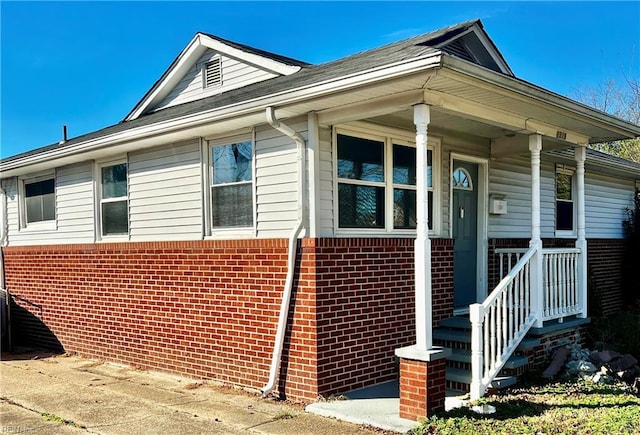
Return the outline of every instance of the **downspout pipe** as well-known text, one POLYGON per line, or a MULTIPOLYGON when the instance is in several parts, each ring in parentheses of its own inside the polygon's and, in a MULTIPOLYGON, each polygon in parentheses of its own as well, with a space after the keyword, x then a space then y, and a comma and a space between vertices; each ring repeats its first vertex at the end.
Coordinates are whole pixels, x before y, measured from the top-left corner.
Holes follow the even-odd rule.
POLYGON ((280 366, 284 342, 286 325, 288 316, 295 272, 295 263, 298 237, 303 228, 304 209, 305 139, 293 129, 279 121, 276 117, 274 108, 270 106, 266 108, 266 120, 275 129, 292 139, 297 144, 297 184, 298 188, 297 197, 297 217, 296 222, 289 236, 288 247, 287 274, 282 297, 269 375, 268 383, 261 389, 263 398, 271 393, 275 387, 280 366))

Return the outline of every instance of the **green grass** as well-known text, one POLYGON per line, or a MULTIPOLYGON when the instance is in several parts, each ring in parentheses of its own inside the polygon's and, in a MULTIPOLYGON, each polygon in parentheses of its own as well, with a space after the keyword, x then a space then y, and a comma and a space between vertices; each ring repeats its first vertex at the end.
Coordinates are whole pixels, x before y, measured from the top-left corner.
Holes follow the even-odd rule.
POLYGON ((500 395, 482 399, 477 403, 488 403, 496 408, 496 413, 489 415, 480 415, 466 408, 453 410, 427 419, 417 428, 412 431, 412 435, 425 434, 616 434, 640 434, 640 398, 615 386, 597 385, 587 381, 576 381, 523 388, 513 389, 500 395))
POLYGON ((55 414, 48 413, 44 412, 45 413, 41 413, 41 415, 44 421, 46 421, 58 423, 70 426, 77 427, 77 425, 73 422, 69 420, 67 420, 55 414))

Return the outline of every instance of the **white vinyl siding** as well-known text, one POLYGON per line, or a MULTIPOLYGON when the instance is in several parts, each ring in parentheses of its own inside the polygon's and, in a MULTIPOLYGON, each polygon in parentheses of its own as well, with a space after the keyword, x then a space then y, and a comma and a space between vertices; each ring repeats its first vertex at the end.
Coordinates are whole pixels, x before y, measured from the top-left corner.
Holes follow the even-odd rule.
POLYGON ((129 189, 130 241, 192 240, 202 238, 202 192, 199 141, 193 140, 185 143, 129 154, 129 189))
POLYGON ((331 129, 324 127, 319 127, 319 162, 320 184, 320 201, 318 213, 319 213, 318 220, 319 224, 318 237, 333 237, 334 233, 333 206, 333 163, 331 139, 331 129))
POLYGON ((94 224, 93 170, 91 162, 87 162, 58 168, 55 175, 56 183, 55 189, 56 197, 56 228, 43 230, 19 229, 19 203, 17 178, 1 180, 7 195, 8 239, 11 246, 24 245, 56 244, 67 243, 93 243, 95 239, 94 224))
POLYGON ((633 206, 634 180, 630 179, 624 179, 593 173, 587 169, 585 176, 585 204, 586 238, 623 238, 622 223, 626 216, 624 210, 633 206))
POLYGON ((276 74, 242 62, 224 55, 220 56, 214 50, 208 50, 185 75, 182 79, 168 95, 151 110, 158 110, 164 108, 173 106, 242 87, 278 76, 276 74), (222 84, 207 88, 203 88, 203 66, 217 56, 221 61, 221 70, 222 84))
MULTIPOLYGON (((507 207, 507 213, 503 215, 489 215, 489 238, 530 238, 531 234, 531 172, 529 158, 515 158, 491 159, 489 173, 489 194, 501 194, 506 195, 507 207)), ((552 163, 541 162, 541 236, 545 238, 553 238, 555 234, 555 168, 552 163)))
MULTIPOLYGON (((297 193, 298 185, 297 162, 297 145, 293 140, 269 126, 264 125, 256 128, 255 135, 255 151, 256 155, 255 166, 257 233, 260 238, 288 237, 297 219, 297 193)), ((306 119, 297 118, 293 120, 287 120, 286 124, 307 139, 308 127, 306 119)))

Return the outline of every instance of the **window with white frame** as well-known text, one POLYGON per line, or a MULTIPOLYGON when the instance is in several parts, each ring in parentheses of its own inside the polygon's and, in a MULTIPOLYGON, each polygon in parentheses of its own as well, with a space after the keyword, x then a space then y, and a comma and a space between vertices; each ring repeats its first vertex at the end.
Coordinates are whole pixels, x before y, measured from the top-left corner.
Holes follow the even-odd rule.
POLYGON ((56 215, 55 182, 55 178, 52 174, 43 176, 21 180, 24 200, 22 207, 24 213, 22 221, 23 227, 40 226, 55 223, 56 215))
POLYGON ((103 237, 127 235, 129 233, 128 169, 126 161, 116 163, 108 163, 100 166, 100 215, 101 233, 103 237))
POLYGON ((246 140, 231 143, 211 145, 210 150, 210 185, 211 225, 213 230, 224 229, 253 227, 254 223, 253 188, 253 145, 251 140, 246 140))
POLYGON ((575 213, 574 190, 574 171, 563 167, 556 167, 556 210, 555 223, 556 235, 563 236, 570 236, 575 234, 575 213))
MULTIPOLYGON (((374 229, 387 231, 400 230, 415 230, 417 221, 416 214, 416 149, 414 145, 391 137, 365 135, 339 129, 336 134, 336 145, 337 211, 338 229, 374 229)), ((433 171, 433 148, 429 146, 428 153, 427 181, 429 210, 429 228, 433 229, 433 200, 434 196, 433 171)))

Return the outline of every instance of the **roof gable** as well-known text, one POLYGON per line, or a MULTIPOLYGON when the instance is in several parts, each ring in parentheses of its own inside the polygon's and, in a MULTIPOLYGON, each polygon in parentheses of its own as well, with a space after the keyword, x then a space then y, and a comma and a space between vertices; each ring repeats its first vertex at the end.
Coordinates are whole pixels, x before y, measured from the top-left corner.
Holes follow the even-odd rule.
MULTIPOLYGON (((193 81, 208 60, 219 58, 224 69, 225 59, 227 64, 235 64, 230 68, 237 68, 238 64, 251 68, 252 77, 248 83, 246 81, 235 87, 275 77, 289 75, 298 71, 306 63, 233 42, 204 33, 197 33, 188 45, 176 58, 160 78, 126 117, 124 121, 131 121, 152 110, 167 107, 174 104, 171 95, 187 87, 184 80, 193 81), (187 77, 190 72, 194 77, 187 77)), ((196 97, 191 97, 188 101, 235 88, 231 86, 227 86, 216 91, 206 92, 196 97)))
POLYGON ((472 21, 468 26, 459 26, 450 32, 441 36, 435 40, 429 41, 433 46, 447 53, 467 61, 475 63, 495 71, 514 77, 513 73, 506 61, 493 42, 485 31, 480 21, 472 21))

